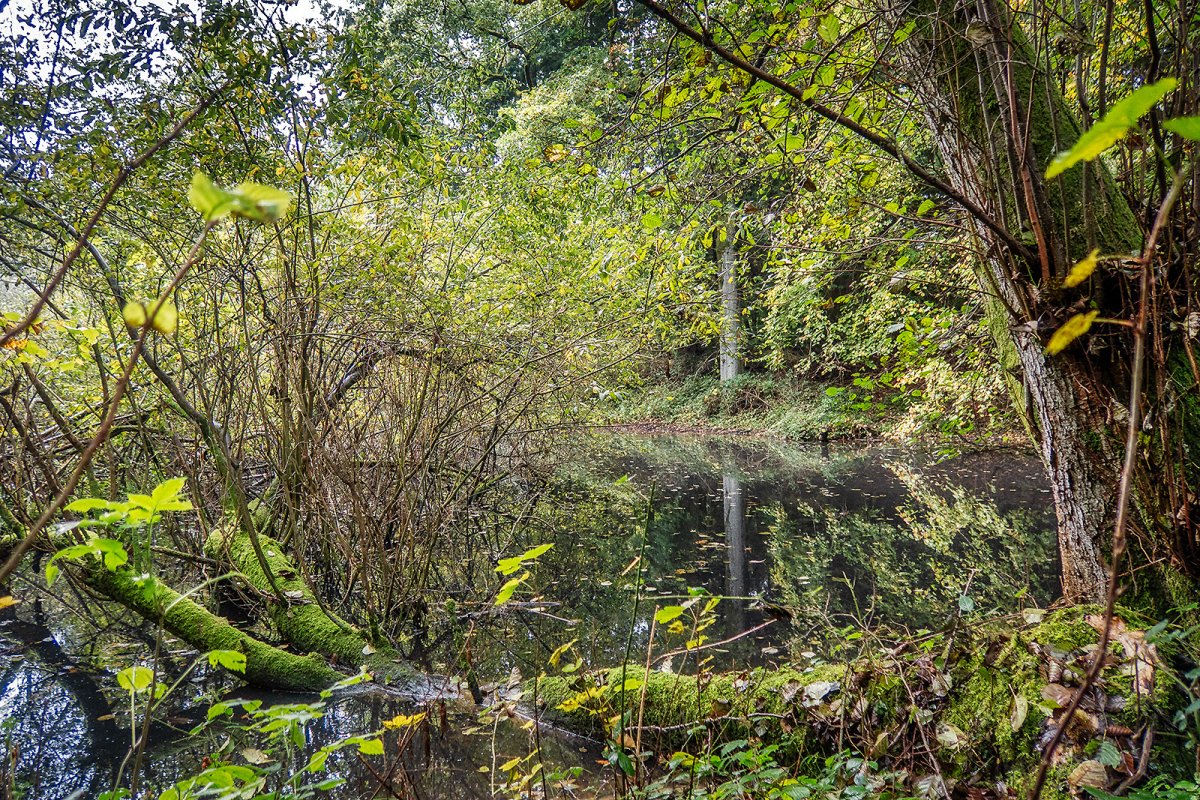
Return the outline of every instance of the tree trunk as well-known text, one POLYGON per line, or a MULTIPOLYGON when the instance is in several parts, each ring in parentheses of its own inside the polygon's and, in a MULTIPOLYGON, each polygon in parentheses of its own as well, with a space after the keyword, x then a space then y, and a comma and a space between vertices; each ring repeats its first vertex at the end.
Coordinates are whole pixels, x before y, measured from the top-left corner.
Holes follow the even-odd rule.
POLYGON ((740 349, 741 323, 741 304, 737 273, 738 253, 736 241, 737 228, 732 221, 728 224, 726 242, 720 252, 720 294, 722 306, 719 351, 720 364, 719 369, 720 382, 724 383, 737 377, 741 371, 740 349))
POLYGON ((952 184, 1017 236, 1031 243, 1036 262, 1015 253, 977 220, 975 231, 985 257, 975 267, 981 290, 994 295, 1009 313, 1008 331, 992 326, 1001 350, 1016 355, 1034 437, 1048 473, 1058 523, 1064 594, 1073 600, 1099 600, 1107 584, 1102 552, 1113 514, 1120 458, 1111 423, 1121 415, 1126 369, 1123 350, 1086 354, 1077 346, 1055 357, 1045 355, 1044 338, 1068 317, 1070 298, 1057 288, 1070 266, 1095 246, 1105 253, 1126 254, 1140 250, 1142 236, 1137 220, 1101 161, 1069 172, 1051 186, 1041 176, 1052 156, 1075 141, 1080 132, 1072 111, 1038 64, 1020 30, 1011 23, 1008 9, 990 0, 918 0, 903 11, 918 27, 906 51, 907 71, 952 184))

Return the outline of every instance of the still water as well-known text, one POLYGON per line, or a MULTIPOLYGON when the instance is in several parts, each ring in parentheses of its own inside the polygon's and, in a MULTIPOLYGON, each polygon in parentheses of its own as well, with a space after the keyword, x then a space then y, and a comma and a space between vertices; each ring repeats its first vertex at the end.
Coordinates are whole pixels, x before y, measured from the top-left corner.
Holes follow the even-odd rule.
MULTIPOLYGON (((779 663, 845 648, 849 630, 870 626, 899 632, 941 628, 959 614, 1045 605, 1057 597, 1057 564, 1049 502, 1037 462, 1018 452, 998 451, 939 459, 926 452, 881 448, 823 448, 707 436, 608 434, 577 444, 534 520, 514 540, 515 553, 532 544, 555 544, 533 569, 528 588, 502 613, 479 614, 472 624, 474 662, 486 691, 547 670, 549 657, 565 643, 558 664, 609 665, 627 658, 679 671, 779 663), (673 620, 654 623, 655 610, 687 605, 673 620)), ((53 613, 50 600, 0 612, 0 740, 8 754, 0 774, 21 799, 94 797, 108 788, 129 744, 127 697, 116 688, 115 672, 152 648, 152 637, 135 623, 107 623, 104 637, 94 637, 89 621, 53 613)), ((437 705, 438 724, 426 728, 403 759, 382 762, 406 797, 489 798, 498 787, 498 766, 539 746, 548 768, 580 767, 582 775, 554 780, 559 794, 603 792, 606 778, 595 743, 545 729, 538 736, 515 720, 482 723, 466 696, 437 705)), ((179 692, 180 701, 154 726, 143 781, 158 788, 189 774, 227 734, 192 740, 180 734, 201 721, 212 698, 229 690, 226 679, 198 669, 179 692)), ((412 702, 375 689, 359 689, 333 698, 322 718, 308 725, 298 758, 339 737, 378 729, 382 720, 413 709, 412 702)), ((359 758, 337 756, 332 771, 348 781, 330 797, 391 797, 359 758)), ((433 670, 450 672, 451 657, 432 642, 417 642, 415 656, 433 670)), ((165 654, 166 671, 181 673, 194 654, 181 650, 165 654)))

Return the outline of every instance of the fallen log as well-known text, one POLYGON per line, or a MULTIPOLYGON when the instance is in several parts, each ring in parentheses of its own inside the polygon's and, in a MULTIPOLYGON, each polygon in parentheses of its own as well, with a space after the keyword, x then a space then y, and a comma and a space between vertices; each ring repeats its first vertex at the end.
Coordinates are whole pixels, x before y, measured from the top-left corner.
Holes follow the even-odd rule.
POLYGON ((342 667, 365 668, 378 681, 408 694, 424 696, 432 692, 441 695, 455 687, 441 685, 406 663, 402 655, 388 644, 374 641, 347 621, 323 607, 287 556, 281 542, 260 533, 258 539, 267 563, 286 602, 282 602, 272 593, 268 576, 263 569, 249 536, 234 522, 227 520, 211 531, 205 543, 206 556, 230 567, 263 598, 270 621, 283 639, 302 652, 320 653, 342 667))
POLYGON ((135 612, 200 651, 231 650, 246 654, 245 673, 233 673, 255 686, 292 691, 320 691, 345 677, 321 658, 291 653, 256 639, 188 598, 182 596, 157 578, 136 580, 132 571, 124 567, 109 571, 98 565, 94 567, 82 567, 76 571, 86 584, 110 599, 135 612))

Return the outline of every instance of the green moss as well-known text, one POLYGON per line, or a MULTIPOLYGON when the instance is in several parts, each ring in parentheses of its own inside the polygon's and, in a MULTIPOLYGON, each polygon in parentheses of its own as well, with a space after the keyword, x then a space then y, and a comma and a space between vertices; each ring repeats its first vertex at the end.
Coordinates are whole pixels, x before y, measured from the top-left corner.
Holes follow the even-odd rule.
POLYGON ((283 638, 302 651, 322 654, 345 666, 365 667, 379 680, 385 682, 417 678, 415 670, 403 663, 401 655, 390 647, 373 641, 345 620, 325 610, 304 581, 278 541, 262 534, 258 537, 269 567, 288 603, 281 603, 271 591, 270 583, 255 553, 249 537, 234 524, 227 521, 213 530, 205 542, 205 552, 210 558, 231 563, 266 599, 270 619, 283 638))
POLYGON ((821 682, 840 685, 848 678, 846 665, 824 665, 806 670, 786 669, 708 674, 700 676, 648 671, 632 664, 625 669, 613 668, 585 677, 564 678, 547 675, 526 684, 526 692, 541 707, 573 727, 599 734, 609 733, 608 723, 625 711, 633 719, 640 713, 646 725, 652 728, 661 745, 683 747, 695 727, 707 726, 719 740, 760 736, 781 745, 784 752, 793 755, 804 751, 807 740, 808 725, 784 725, 780 718, 787 714, 794 721, 813 721, 830 714, 830 702, 840 702, 840 694, 830 686, 825 697, 814 700, 805 695, 805 687, 821 682), (571 710, 559 708, 573 699, 584 701, 571 710), (590 690, 592 698, 585 701, 582 694, 590 690))
MULTIPOLYGON (((804 671, 794 670, 734 672, 698 677, 652 672, 633 666, 605 670, 588 677, 544 677, 527 685, 527 696, 536 692, 539 707, 550 710, 575 700, 578 707, 558 713, 567 725, 610 737, 612 721, 624 712, 628 721, 641 715, 648 730, 642 739, 650 747, 682 748, 700 743, 757 737, 780 745, 784 755, 830 754, 837 748, 853 747, 863 752, 913 735, 913 718, 925 718, 923 736, 931 742, 944 775, 974 784, 1003 780, 1024 796, 1041 760, 1038 741, 1047 728, 1050 709, 1042 696, 1052 652, 1074 657, 1098 642, 1098 633, 1086 620, 1100 608, 1083 606, 1049 612, 1039 624, 1014 628, 1006 622, 980 626, 950 643, 936 640, 908 656, 876 657, 804 671), (818 681, 838 682, 842 690, 807 703, 804 687, 818 681), (949 650, 949 681, 938 668, 935 654, 949 650), (697 726, 703 726, 703 736, 689 739, 697 726), (621 697, 622 676, 632 682, 621 697)), ((1168 717, 1176 701, 1168 668, 1159 664, 1152 693, 1136 702, 1121 647, 1114 641, 1115 660, 1102 676, 1104 692, 1126 698, 1125 710, 1107 715, 1109 721, 1134 729, 1168 717)), ((1069 795, 1067 776, 1077 763, 1083 741, 1067 746, 1068 762, 1052 771, 1043 797, 1066 799, 1069 795)), ((1158 744, 1153 762, 1171 771, 1180 760, 1176 744, 1158 744)), ((1144 630, 1146 621, 1132 617, 1131 630, 1144 630)))
POLYGON ((99 569, 84 571, 85 580, 94 588, 155 624, 160 624, 169 632, 201 651, 232 650, 244 653, 247 659, 246 669, 242 677, 251 684, 262 687, 295 691, 315 691, 325 688, 343 677, 320 658, 298 656, 255 639, 191 600, 183 597, 159 580, 154 580, 141 584, 135 580, 131 569, 121 568, 114 572, 99 569))

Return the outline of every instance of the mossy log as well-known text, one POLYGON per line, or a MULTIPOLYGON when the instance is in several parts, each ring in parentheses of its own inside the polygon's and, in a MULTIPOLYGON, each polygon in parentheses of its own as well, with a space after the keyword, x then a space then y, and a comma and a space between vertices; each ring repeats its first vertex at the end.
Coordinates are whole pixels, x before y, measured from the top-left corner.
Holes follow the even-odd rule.
MULTIPOLYGON (((217 650, 232 650, 244 653, 247 659, 246 670, 237 676, 253 685, 263 688, 293 691, 321 691, 344 677, 323 659, 289 652, 264 642, 238 629, 227 620, 214 614, 190 599, 183 596, 157 578, 144 581, 135 580, 133 570, 123 566, 111 572, 92 558, 75 564, 72 573, 101 595, 131 610, 202 652, 217 650)), ((25 531, 14 525, 13 532, 0 537, 0 555, 25 531)), ((50 549, 69 542, 52 542, 44 545, 50 549)))
POLYGON ((217 650, 234 650, 246 654, 246 668, 241 677, 255 686, 292 691, 319 691, 345 677, 329 666, 324 659, 290 653, 252 637, 193 601, 182 596, 158 579, 135 581, 133 571, 123 567, 111 572, 96 565, 82 568, 77 572, 89 586, 181 639, 202 652, 217 650))
POLYGON ((266 604, 269 618, 281 637, 299 650, 320 654, 345 667, 367 669, 379 682, 411 688, 421 694, 433 689, 428 679, 405 663, 401 654, 385 643, 376 643, 347 621, 327 610, 321 605, 277 540, 261 534, 258 538, 269 567, 286 601, 282 603, 272 591, 270 582, 254 550, 250 537, 233 522, 227 521, 211 531, 205 543, 206 556, 239 571, 249 585, 259 593, 266 604))
MULTIPOLYGON (((1036 625, 994 627, 937 639, 840 664, 695 675, 664 673, 633 665, 602 670, 583 676, 545 676, 526 682, 523 697, 565 726, 618 741, 615 721, 622 720, 622 743, 660 752, 701 749, 727 740, 750 739, 778 745, 785 759, 849 748, 917 774, 941 774, 950 786, 1007 786, 1021 793, 1035 773, 1048 733, 1063 723, 1068 728, 1044 797, 1067 797, 1072 771, 1095 757, 1100 742, 1108 741, 1122 757, 1123 767, 1147 766, 1152 774, 1171 774, 1181 764, 1180 753, 1144 732, 1158 725, 1169 727, 1170 709, 1178 705, 1168 667, 1139 632, 1126 629, 1114 639, 1100 684, 1089 691, 1073 720, 1062 720, 1062 709, 1078 689, 1097 644, 1096 607, 1083 607, 1055 612, 1036 625)), ((1131 775, 1099 765, 1111 789, 1131 775)))

